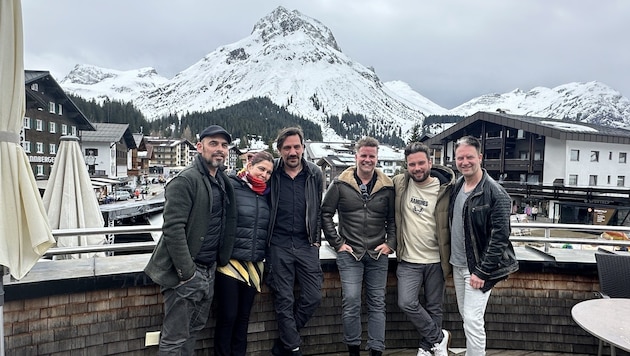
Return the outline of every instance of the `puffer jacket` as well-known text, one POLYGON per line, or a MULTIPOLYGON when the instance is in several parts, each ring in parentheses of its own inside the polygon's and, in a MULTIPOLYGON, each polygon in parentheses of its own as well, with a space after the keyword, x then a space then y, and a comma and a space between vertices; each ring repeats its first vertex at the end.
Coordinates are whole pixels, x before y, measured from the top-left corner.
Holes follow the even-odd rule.
MULTIPOLYGON (((488 175, 484 168, 482 178, 465 202, 463 219, 467 262, 469 271, 485 281, 484 286, 481 290, 485 292, 489 290, 498 282, 507 278, 509 274, 517 271, 519 267, 512 244, 509 239, 511 229, 510 224, 511 200, 504 188, 488 175)), ((464 183, 464 178, 460 177, 453 190, 449 212, 449 221, 452 221, 453 213, 454 198, 458 194, 464 183)))
MULTIPOLYGON (((433 165, 430 176, 439 179, 440 185, 434 215, 436 226, 436 236, 438 243, 441 265, 445 279, 449 276, 452 271, 452 267, 449 262, 450 258, 451 249, 450 226, 448 216, 449 211, 450 193, 456 181, 454 172, 450 168, 439 165, 433 165)), ((393 177, 396 195, 396 224, 397 228, 396 235, 398 243, 397 258, 399 263, 406 247, 402 235, 402 212, 404 204, 403 199, 407 190, 410 178, 410 174, 406 172, 393 177)))
POLYGON ((229 177, 234 190, 237 209, 237 221, 235 239, 233 248, 231 258, 243 261, 259 262, 265 258, 266 243, 268 232, 270 213, 269 206, 266 197, 255 193, 242 178, 238 178, 234 172, 229 177))
POLYGON ((336 251, 345 243, 352 247, 354 257, 359 261, 366 253, 371 257, 377 259, 380 253, 373 251, 379 244, 386 243, 393 252, 397 247, 395 235, 396 233, 394 211, 394 189, 392 180, 379 170, 375 170, 377 177, 376 182, 368 199, 365 202, 354 177, 355 166, 345 169, 333 182, 326 192, 322 204, 322 228, 325 238, 336 251), (332 218, 338 210, 339 225, 337 229, 332 218))
MULTIPOLYGON (((302 165, 307 174, 305 189, 306 209, 306 214, 305 218, 309 244, 318 246, 321 242, 321 231, 320 216, 321 212, 320 208, 322 199, 323 187, 323 175, 321 169, 313 163, 309 162, 302 158, 302 165)), ((279 193, 280 175, 284 165, 283 160, 279 158, 275 160, 273 172, 268 184, 271 184, 271 189, 269 199, 271 210, 271 216, 267 243, 270 244, 275 224, 279 198, 279 193)))

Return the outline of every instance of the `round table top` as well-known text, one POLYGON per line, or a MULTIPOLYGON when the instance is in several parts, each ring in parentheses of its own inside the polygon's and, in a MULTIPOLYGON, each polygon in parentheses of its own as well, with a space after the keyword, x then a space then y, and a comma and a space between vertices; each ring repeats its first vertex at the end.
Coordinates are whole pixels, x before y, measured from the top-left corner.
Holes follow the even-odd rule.
POLYGON ((622 298, 604 298, 583 301, 577 304, 572 308, 571 313, 575 322, 586 331, 598 338, 615 346, 626 351, 630 351, 630 299, 622 298))

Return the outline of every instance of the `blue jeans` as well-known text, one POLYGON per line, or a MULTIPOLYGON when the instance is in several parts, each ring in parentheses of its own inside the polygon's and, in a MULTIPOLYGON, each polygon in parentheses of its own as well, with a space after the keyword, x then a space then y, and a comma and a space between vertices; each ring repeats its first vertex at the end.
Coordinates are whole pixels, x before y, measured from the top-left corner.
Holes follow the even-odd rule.
POLYGON ((486 308, 491 292, 491 290, 485 293, 478 289, 475 289, 470 286, 470 273, 467 267, 457 267, 453 266, 453 274, 454 284, 459 312, 463 320, 463 325, 466 338, 466 355, 475 356, 485 356, 486 338, 484 317, 486 308))
POLYGON ((425 264, 411 263, 402 261, 398 264, 397 272, 398 306, 404 312, 421 336, 419 347, 425 350, 430 350, 434 344, 442 341, 443 337, 442 330, 443 310, 442 310, 445 285, 441 263, 425 264), (424 286, 424 291, 425 307, 422 306, 419 299, 420 288, 424 286))
POLYGON ((352 254, 346 252, 339 252, 336 259, 342 286, 342 318, 344 334, 344 342, 348 345, 360 345, 362 332, 361 313, 361 306, 362 288, 364 284, 368 314, 368 335, 367 348, 376 351, 383 351, 385 347, 385 333, 386 311, 385 292, 387 280, 388 262, 388 257, 383 255, 376 260, 366 254, 358 262, 352 254))
POLYGON ((158 355, 192 355, 194 351, 197 335, 205 326, 208 318, 214 292, 214 280, 216 267, 216 263, 210 267, 204 269, 198 266, 193 277, 188 281, 173 288, 167 288, 162 291, 163 295, 165 313, 160 338, 158 355))
POLYGON ((319 256, 319 246, 307 246, 298 248, 292 247, 283 247, 271 245, 268 252, 268 271, 267 282, 274 295, 274 304, 280 339, 285 349, 291 350, 299 347, 301 342, 299 332, 306 324, 321 303, 322 295, 321 291, 323 276, 319 256), (300 287, 299 300, 295 301, 294 288, 296 280, 300 287))

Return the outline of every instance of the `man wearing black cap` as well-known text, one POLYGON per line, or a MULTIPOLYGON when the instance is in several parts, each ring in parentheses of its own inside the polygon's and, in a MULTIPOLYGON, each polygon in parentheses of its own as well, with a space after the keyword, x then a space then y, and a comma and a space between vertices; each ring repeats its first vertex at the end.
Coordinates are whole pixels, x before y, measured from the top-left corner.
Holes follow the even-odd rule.
POLYGON ((228 263, 234 241, 236 214, 233 189, 223 171, 223 165, 228 155, 228 146, 231 141, 231 135, 220 126, 212 125, 203 130, 196 145, 198 154, 193 163, 182 171, 166 185, 165 194, 163 233, 145 269, 145 273, 156 283, 160 285, 163 296, 165 313, 160 338, 158 355, 193 355, 197 334, 203 329, 208 318, 214 291, 214 277, 217 264, 221 266, 228 263))

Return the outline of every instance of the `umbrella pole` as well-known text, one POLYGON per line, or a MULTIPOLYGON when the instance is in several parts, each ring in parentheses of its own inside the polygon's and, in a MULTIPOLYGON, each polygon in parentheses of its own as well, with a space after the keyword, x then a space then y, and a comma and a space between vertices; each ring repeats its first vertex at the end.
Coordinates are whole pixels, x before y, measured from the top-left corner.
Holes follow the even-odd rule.
POLYGON ((2 265, 0 265, 0 356, 4 356, 4 318, 3 314, 4 298, 4 284, 3 286, 5 267, 2 265))

